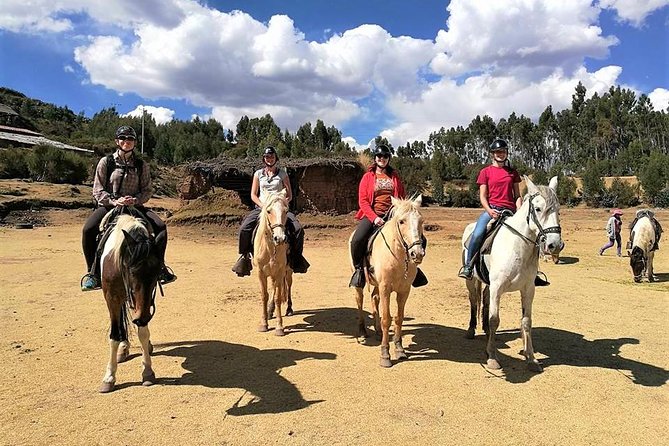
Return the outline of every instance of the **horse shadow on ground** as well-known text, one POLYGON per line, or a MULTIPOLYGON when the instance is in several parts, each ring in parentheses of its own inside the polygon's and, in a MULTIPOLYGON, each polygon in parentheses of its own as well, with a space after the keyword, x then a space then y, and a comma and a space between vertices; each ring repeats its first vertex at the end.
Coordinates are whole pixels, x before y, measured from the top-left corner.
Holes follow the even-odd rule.
MULTIPOLYGON (((664 385, 669 379, 669 371, 656 366, 625 358, 619 355, 621 347, 627 344, 639 344, 639 340, 634 338, 604 339, 586 340, 580 333, 545 327, 534 327, 532 331, 535 352, 547 357, 539 361, 545 369, 560 365, 580 367, 595 367, 617 370, 635 384, 652 387, 664 385)), ((484 365, 486 361, 486 337, 482 333, 473 340, 465 339, 466 330, 434 324, 413 323, 410 319, 406 319, 403 328, 403 335, 408 361, 443 360, 484 365), (405 343, 410 336, 412 344, 405 343)), ((295 327, 303 330, 327 332, 354 338, 357 331, 357 308, 329 308, 303 311, 304 324, 295 327)), ((524 361, 503 352, 511 348, 509 343, 520 338, 520 333, 517 329, 510 331, 497 331, 496 344, 503 375, 499 377, 513 383, 526 383, 537 374, 528 370, 524 361)), ((371 340, 377 340, 371 343, 367 342, 365 346, 378 346, 380 342, 376 338, 373 328, 368 328, 371 340)), ((367 320, 372 321, 367 313, 367 320)))
MULTIPOLYGON (((536 327, 531 330, 536 354, 547 356, 539 361, 545 370, 553 366, 563 365, 578 367, 593 367, 617 370, 635 384, 652 387, 664 385, 669 379, 669 371, 657 366, 625 358, 619 355, 621 347, 627 344, 639 344, 639 340, 634 338, 602 339, 588 340, 578 333, 547 327, 536 327)), ((473 340, 464 339, 465 330, 456 329, 432 324, 421 324, 414 327, 407 327, 405 333, 412 334, 416 350, 410 347, 408 352, 410 361, 415 354, 418 360, 433 359, 442 359, 460 362, 477 362, 483 364, 486 359, 486 335, 479 335, 473 340)), ((527 370, 524 360, 504 354, 504 350, 510 348, 508 343, 520 338, 520 331, 497 331, 496 340, 499 360, 506 380, 512 383, 521 383, 529 381, 536 373, 527 370)))
POLYGON ((564 257, 560 256, 559 259, 558 264, 574 264, 579 262, 581 260, 577 257, 570 257, 566 256, 564 257))
POLYGON ((336 358, 335 354, 323 352, 309 352, 290 349, 274 349, 262 350, 254 347, 215 340, 205 340, 157 344, 153 356, 168 356, 178 358, 185 358, 181 366, 189 371, 178 378, 162 378, 157 381, 164 385, 196 385, 213 388, 238 388, 245 389, 244 393, 234 405, 226 411, 228 415, 238 416, 242 415, 289 412, 305 408, 322 400, 308 401, 303 398, 297 387, 281 375, 281 369, 296 365, 297 361, 309 359, 324 360, 332 360, 336 358), (242 400, 249 393, 255 397, 247 404, 242 404, 242 400))

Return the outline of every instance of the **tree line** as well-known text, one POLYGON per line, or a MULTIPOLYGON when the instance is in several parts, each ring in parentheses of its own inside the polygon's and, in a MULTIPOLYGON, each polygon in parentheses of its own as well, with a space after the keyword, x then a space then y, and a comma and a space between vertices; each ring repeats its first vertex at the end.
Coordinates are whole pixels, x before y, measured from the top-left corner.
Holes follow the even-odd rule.
MULTIPOLYGON (((586 100, 586 89, 580 82, 575 88, 570 108, 555 112, 549 104, 535 123, 527 116, 512 113, 496 122, 489 115, 477 116, 467 125, 440 129, 430 133, 426 141, 414 141, 395 147, 384 138, 377 137, 375 143, 386 143, 395 155, 393 162, 401 174, 410 192, 421 192, 430 187, 434 200, 445 205, 478 206, 475 177, 482 166, 489 161, 488 144, 499 136, 509 141, 511 163, 522 173, 544 178, 555 173, 565 178, 560 200, 571 205, 581 199, 594 206, 605 206, 611 203, 623 206, 633 205, 640 198, 639 191, 623 182, 613 190, 590 178, 633 175, 639 177, 646 201, 660 206, 666 196, 669 177, 669 110, 655 110, 648 97, 618 86, 601 95, 594 94, 586 100), (569 176, 583 177, 583 187, 579 189, 568 181, 569 176), (444 191, 444 181, 450 184, 444 191)), ((281 157, 305 158, 318 157, 354 157, 359 154, 343 140, 341 130, 320 120, 305 123, 294 133, 281 129, 269 114, 258 118, 241 117, 235 129, 227 129, 214 119, 175 120, 158 125, 150 114, 144 113, 143 154, 159 164, 171 165, 223 156, 235 158, 256 158, 267 144, 276 147, 281 157)), ((40 131, 49 138, 96 151, 100 155, 109 151, 111 136, 120 124, 131 125, 140 133, 142 117, 121 117, 115 107, 105 108, 89 118, 62 107, 29 98, 17 91, 0 87, 0 102, 19 112, 19 116, 0 114, 0 124, 29 128, 40 131)))

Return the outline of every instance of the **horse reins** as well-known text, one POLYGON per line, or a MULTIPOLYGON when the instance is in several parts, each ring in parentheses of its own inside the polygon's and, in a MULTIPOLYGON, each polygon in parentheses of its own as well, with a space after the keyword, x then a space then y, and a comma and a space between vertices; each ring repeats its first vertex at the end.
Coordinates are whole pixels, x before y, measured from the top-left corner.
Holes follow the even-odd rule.
MULTIPOLYGON (((396 228, 398 233, 400 237, 401 242, 405 251, 405 257, 404 261, 405 265, 404 279, 406 279, 408 274, 409 256, 409 250, 418 245, 422 245, 422 239, 415 240, 411 245, 408 245, 403 236, 401 231, 399 227, 399 223, 396 221, 396 228)), ((386 246, 396 260, 397 258, 390 247, 388 243, 382 230, 380 232, 386 246)))

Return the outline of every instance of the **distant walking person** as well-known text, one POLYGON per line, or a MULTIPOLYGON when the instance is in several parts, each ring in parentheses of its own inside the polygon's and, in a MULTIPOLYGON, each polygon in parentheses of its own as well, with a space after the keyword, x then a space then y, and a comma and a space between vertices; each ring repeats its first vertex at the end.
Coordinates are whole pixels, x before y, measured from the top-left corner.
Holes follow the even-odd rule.
POLYGON ((621 247, 622 249, 621 237, 622 221, 621 217, 624 213, 619 209, 615 209, 611 212, 612 214, 607 223, 606 229, 608 238, 609 239, 608 243, 601 247, 599 251, 599 255, 603 255, 604 251, 614 246, 614 241, 617 245, 617 256, 621 258, 621 247))

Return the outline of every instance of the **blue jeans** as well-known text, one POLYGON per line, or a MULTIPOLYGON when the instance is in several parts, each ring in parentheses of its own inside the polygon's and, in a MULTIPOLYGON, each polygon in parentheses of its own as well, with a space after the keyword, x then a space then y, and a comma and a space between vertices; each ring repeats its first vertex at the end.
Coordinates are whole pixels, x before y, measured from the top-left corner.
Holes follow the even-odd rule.
POLYGON ((472 255, 480 249, 486 229, 487 225, 492 219, 492 217, 485 210, 479 217, 470 238, 469 247, 466 253, 466 260, 465 264, 469 264, 471 260, 472 255))

